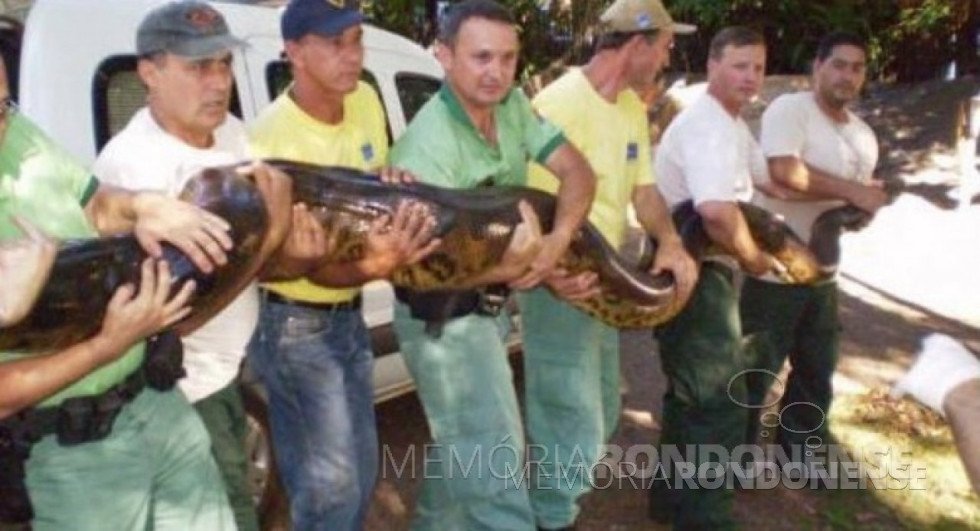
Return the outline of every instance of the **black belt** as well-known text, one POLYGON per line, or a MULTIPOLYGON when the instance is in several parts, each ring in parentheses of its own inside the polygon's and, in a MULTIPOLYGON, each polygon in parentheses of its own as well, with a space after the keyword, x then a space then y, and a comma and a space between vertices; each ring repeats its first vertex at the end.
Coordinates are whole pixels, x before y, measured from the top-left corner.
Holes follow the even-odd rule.
POLYGON ((148 386, 158 391, 172 390, 178 379, 185 375, 182 365, 183 351, 179 336, 172 331, 166 331, 147 339, 143 363, 123 380, 99 394, 68 398, 55 406, 26 408, 16 415, 0 422, 0 429, 26 430, 22 434, 35 441, 50 434, 57 434, 59 445, 68 446, 104 439, 110 432, 115 419, 125 405, 132 401, 148 386))
POLYGON ((411 318, 426 322, 426 333, 438 339, 446 322, 472 314, 495 317, 505 308, 511 291, 506 285, 498 284, 475 290, 461 291, 435 291, 421 292, 399 287, 395 288, 396 299, 409 306, 411 318))
POLYGON ((331 312, 338 311, 349 311, 360 310, 362 303, 361 295, 359 294, 352 299, 347 301, 328 303, 330 302, 320 302, 304 301, 284 296, 276 292, 269 290, 263 290, 266 300, 274 303, 311 309, 331 312))
POLYGON ((133 400, 146 386, 147 381, 141 365, 123 381, 97 395, 81 396, 66 399, 56 406, 36 408, 30 408, 0 422, 0 433, 19 436, 32 443, 50 434, 56 434, 59 445, 70 446, 100 440, 106 437, 111 430, 115 419, 125 405, 133 400))
POLYGON ((28 523, 34 518, 34 510, 26 484, 26 464, 34 444, 49 434, 56 434, 59 445, 68 446, 104 439, 111 431, 115 419, 125 404, 131 401, 142 391, 146 384, 142 366, 121 382, 100 395, 69 398, 57 406, 40 408, 30 408, 0 422, 0 523, 28 523))
POLYGON ((26 463, 30 456, 32 446, 47 435, 55 434, 60 445, 69 446, 101 440, 111 432, 115 420, 125 405, 132 401, 148 386, 159 391, 170 390, 184 373, 182 365, 183 352, 180 338, 170 330, 148 339, 143 364, 122 381, 99 394, 66 399, 56 406, 38 408, 30 407, 0 421, 0 523, 28 523, 35 517, 26 484, 26 463))

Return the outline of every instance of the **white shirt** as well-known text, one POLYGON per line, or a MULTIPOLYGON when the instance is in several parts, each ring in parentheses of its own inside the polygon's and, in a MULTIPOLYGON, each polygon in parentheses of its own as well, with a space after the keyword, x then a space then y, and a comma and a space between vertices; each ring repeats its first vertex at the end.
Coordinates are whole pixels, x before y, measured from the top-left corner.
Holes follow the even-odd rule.
POLYGON ((767 167, 761 150, 744 120, 730 115, 712 95, 706 93, 678 115, 667 128, 658 147, 654 165, 657 185, 670 207, 690 199, 697 205, 707 201, 749 201, 753 192, 753 180, 768 180, 767 167))
MULTIPOLYGON (((245 128, 237 118, 230 116, 214 133, 215 143, 210 149, 200 149, 189 145, 163 130, 153 118, 148 108, 143 108, 135 114, 129 123, 104 148, 94 164, 93 173, 102 181, 130 189, 158 191, 176 198, 188 180, 201 168, 238 162, 248 158, 248 145, 245 128)), ((259 310, 258 286, 253 282, 221 312, 191 334, 183 338, 186 377, 179 380, 179 387, 191 402, 196 402, 227 386, 236 377, 248 343, 257 325, 259 310)))
MULTIPOLYGON (((812 92, 801 92, 779 96, 769 105, 762 117, 760 141, 766 157, 793 156, 800 158, 803 162, 826 173, 844 179, 867 183, 872 177, 878 158, 878 144, 872 129, 856 115, 847 110, 848 120, 846 124, 838 124, 821 111, 812 92)), ((783 215, 787 223, 804 241, 809 241, 812 223, 822 212, 846 204, 843 200, 784 201, 757 194, 755 203, 770 211, 783 215)))

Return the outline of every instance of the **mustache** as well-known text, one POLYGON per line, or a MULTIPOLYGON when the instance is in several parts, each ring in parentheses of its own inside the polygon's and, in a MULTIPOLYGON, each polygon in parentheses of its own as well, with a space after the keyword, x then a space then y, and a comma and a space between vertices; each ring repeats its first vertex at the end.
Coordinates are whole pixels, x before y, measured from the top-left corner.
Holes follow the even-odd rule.
POLYGON ((222 99, 205 100, 201 105, 205 107, 218 106, 227 106, 231 103, 229 98, 220 98, 222 99))

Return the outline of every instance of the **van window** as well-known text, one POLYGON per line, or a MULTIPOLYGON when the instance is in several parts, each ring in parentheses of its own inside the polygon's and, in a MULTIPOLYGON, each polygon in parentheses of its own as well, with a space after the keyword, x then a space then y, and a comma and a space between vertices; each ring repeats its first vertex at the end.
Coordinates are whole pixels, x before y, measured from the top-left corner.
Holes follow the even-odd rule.
POLYGON ((275 100, 289 85, 292 81, 292 74, 288 62, 283 60, 269 62, 265 70, 265 74, 268 91, 269 101, 275 100))
MULTIPOLYGON (((99 152, 111 138, 125 126, 133 115, 146 104, 146 91, 136 71, 137 59, 135 55, 107 57, 97 68, 93 84, 93 105, 96 151, 99 152)), ((232 90, 230 106, 230 112, 241 119, 242 114, 237 85, 232 90)))
POLYGON ((435 78, 416 74, 400 73, 395 75, 395 82, 402 108, 405 115, 405 124, 409 123, 421 107, 440 89, 442 82, 435 78))
MULTIPOLYGON (((266 80, 270 102, 279 96, 292 83, 292 75, 288 61, 282 60, 278 60, 268 64, 266 68, 266 80)), ((367 68, 362 68, 361 80, 369 84, 379 96, 382 101, 382 105, 386 115, 386 131, 389 143, 391 145, 392 133, 390 123, 390 119, 387 118, 389 112, 383 98, 376 78, 367 68)))
POLYGON ((24 28, 22 22, 18 19, 8 15, 0 15, 0 54, 6 67, 10 96, 14 101, 18 100, 20 60, 24 28))

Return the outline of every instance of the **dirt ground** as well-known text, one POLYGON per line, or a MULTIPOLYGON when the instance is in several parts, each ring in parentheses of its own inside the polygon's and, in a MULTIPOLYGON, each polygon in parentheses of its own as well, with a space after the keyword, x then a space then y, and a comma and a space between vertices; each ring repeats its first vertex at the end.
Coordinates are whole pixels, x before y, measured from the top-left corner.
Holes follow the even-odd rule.
MULTIPOLYGON (((910 364, 922 338, 930 332, 944 332, 980 351, 980 255, 980 206, 975 206, 980 183, 962 183, 954 138, 961 119, 960 103, 980 90, 980 82, 972 78, 951 83, 937 82, 910 87, 872 87, 858 110, 877 131, 882 145, 881 176, 904 180, 908 190, 863 232, 845 237, 841 280, 842 351, 835 387, 838 395, 867 393, 888 388, 910 364)), ((854 497, 854 492, 776 489, 737 492, 736 516, 746 529, 779 530, 812 529, 913 529, 905 518, 871 496, 854 497), (862 506, 843 515, 835 507, 856 502, 862 506)), ((648 333, 623 333, 624 414, 613 443, 625 446, 655 443, 659 436, 659 413, 665 382, 659 368, 655 344, 648 333)), ((646 491, 639 485, 621 481, 595 491, 584 499, 578 530, 632 530, 661 529, 646 517, 646 491)), ((382 476, 368 523, 368 529, 407 529, 420 483, 418 478, 396 477, 389 468, 382 476)), ((379 407, 379 420, 382 442, 395 455, 428 440, 424 429, 405 430, 406 419, 422 419, 421 406, 413 395, 379 407)), ((801 85, 798 79, 775 80, 767 95, 801 85)), ((519 388, 522 384, 519 363, 514 364, 519 388)), ((942 528, 957 529, 965 527, 952 522, 942 528)))

